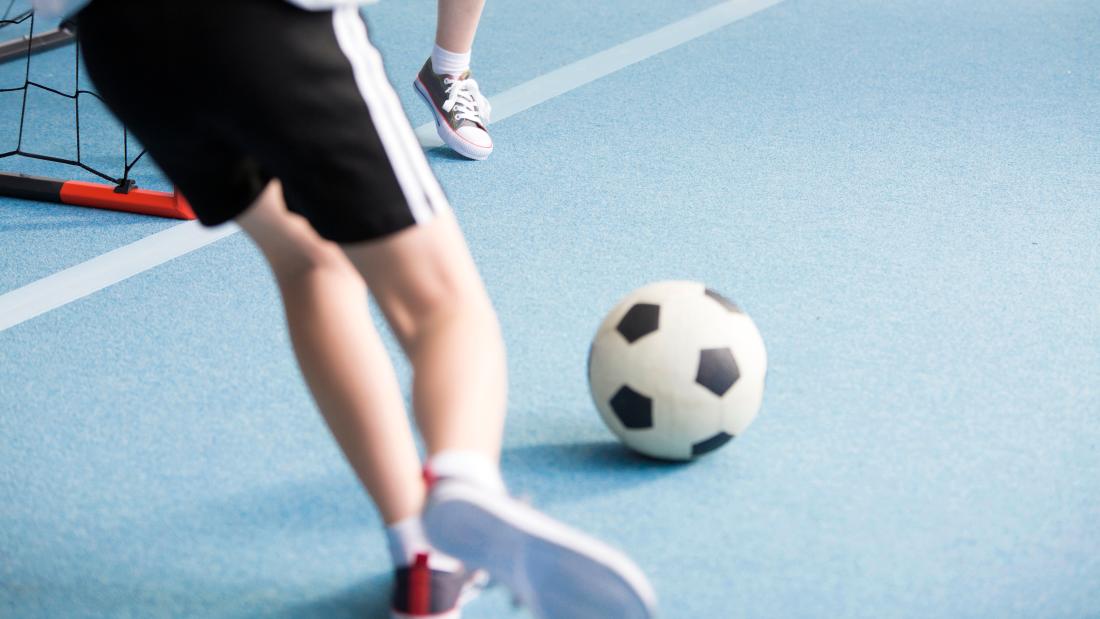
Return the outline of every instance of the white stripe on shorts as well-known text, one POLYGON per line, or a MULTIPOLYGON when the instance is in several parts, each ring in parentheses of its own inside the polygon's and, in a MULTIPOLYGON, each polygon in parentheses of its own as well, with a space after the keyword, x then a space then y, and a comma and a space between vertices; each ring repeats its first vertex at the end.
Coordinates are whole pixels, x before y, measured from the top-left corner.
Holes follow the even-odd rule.
POLYGON ((337 7, 333 12, 334 29, 338 44, 351 65, 358 88, 366 104, 376 131, 382 143, 414 219, 419 224, 429 222, 434 215, 448 208, 447 200, 428 164, 413 130, 400 105, 399 100, 385 74, 380 54, 369 41, 365 25, 356 6, 337 7))

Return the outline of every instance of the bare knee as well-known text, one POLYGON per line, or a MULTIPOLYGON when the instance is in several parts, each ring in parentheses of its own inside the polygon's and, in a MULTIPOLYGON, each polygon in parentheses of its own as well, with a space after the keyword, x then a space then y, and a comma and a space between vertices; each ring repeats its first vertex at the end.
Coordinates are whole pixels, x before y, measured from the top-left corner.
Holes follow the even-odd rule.
POLYGON ((362 278, 335 244, 317 237, 297 240, 291 244, 278 247, 276 251, 263 251, 277 280, 282 284, 320 275, 335 276, 346 278, 360 285, 364 285, 362 278))
POLYGON ((483 285, 455 222, 448 217, 441 217, 428 225, 418 226, 378 242, 343 248, 367 281, 396 336, 406 349, 415 345, 421 334, 458 317, 471 325, 483 323, 491 326, 496 324, 496 318, 483 285))
POLYGON ((412 352, 427 335, 455 321, 462 321, 468 329, 474 329, 476 325, 494 325, 496 320, 495 313, 479 282, 473 283, 457 265, 445 264, 401 288, 399 294, 393 294, 393 289, 388 289, 389 295, 375 290, 377 298, 397 339, 407 352, 412 352))

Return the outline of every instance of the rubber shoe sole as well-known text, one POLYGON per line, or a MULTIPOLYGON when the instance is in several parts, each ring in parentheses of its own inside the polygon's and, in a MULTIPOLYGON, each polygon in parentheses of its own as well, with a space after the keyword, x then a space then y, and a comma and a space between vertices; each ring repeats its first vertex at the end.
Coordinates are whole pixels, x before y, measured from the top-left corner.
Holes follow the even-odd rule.
POLYGON ((413 83, 416 91, 432 113, 440 139, 450 148, 461 155, 474 160, 486 160, 493 150, 493 146, 485 147, 468 141, 452 129, 443 113, 432 101, 418 77, 413 83))
POLYGON ((430 614, 419 614, 413 615, 391 610, 391 619, 461 619, 462 612, 460 608, 456 608, 442 613, 430 614))
POLYGON ((478 597, 485 585, 471 583, 461 594, 456 607, 450 610, 432 614, 408 614, 391 608, 390 615, 392 619, 461 619, 462 611, 463 607, 478 597))
POLYGON ((486 570, 492 577, 510 588, 535 615, 543 619, 651 619, 655 614, 656 598, 644 574, 629 558, 606 544, 562 524, 530 507, 507 496, 490 493, 468 484, 452 480, 444 480, 435 484, 422 518, 426 533, 434 546, 470 566, 486 570))

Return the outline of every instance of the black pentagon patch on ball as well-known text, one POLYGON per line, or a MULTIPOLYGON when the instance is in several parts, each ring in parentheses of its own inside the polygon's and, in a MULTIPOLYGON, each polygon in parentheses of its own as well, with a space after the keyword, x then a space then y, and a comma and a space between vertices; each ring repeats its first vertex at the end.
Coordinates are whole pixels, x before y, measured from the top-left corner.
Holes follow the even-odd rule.
POLYGON ((660 308, 657 304, 639 303, 630 308, 618 324, 617 329, 630 344, 658 329, 660 308))
POLYGON ((628 429, 644 429, 653 427, 652 410, 652 403, 651 399, 633 390, 628 386, 623 386, 610 401, 610 406, 622 424, 628 429))
POLYGON ((715 450, 724 445, 735 437, 725 432, 719 432, 719 433, 705 440, 693 445, 692 450, 693 458, 715 450))
POLYGON ((710 297, 720 304, 723 308, 732 313, 740 314, 744 313, 734 302, 715 291, 709 288, 705 290, 706 296, 710 297))
POLYGON ((701 350, 698 372, 696 378, 696 382, 720 397, 724 395, 736 382, 739 378, 739 370, 730 348, 719 348, 701 350))

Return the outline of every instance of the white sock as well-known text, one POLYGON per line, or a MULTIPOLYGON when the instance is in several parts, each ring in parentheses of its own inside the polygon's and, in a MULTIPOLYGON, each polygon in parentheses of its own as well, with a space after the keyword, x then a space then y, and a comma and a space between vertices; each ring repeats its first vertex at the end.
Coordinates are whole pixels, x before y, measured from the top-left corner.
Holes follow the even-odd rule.
POLYGON ((439 75, 451 75, 458 76, 470 69, 471 52, 461 53, 457 53, 449 51, 435 44, 431 56, 432 67, 434 72, 439 75))
POLYGON ((395 567, 406 567, 414 564, 417 554, 427 554, 429 558, 429 566, 434 569, 444 571, 458 571, 461 567, 461 562, 433 548, 428 541, 424 532, 419 516, 413 516, 388 526, 385 531, 390 552, 395 567))
POLYGON ((497 465, 482 453, 475 451, 453 450, 444 450, 431 457, 428 463, 428 468, 433 476, 437 478, 458 478, 489 490, 505 492, 506 488, 497 465))

